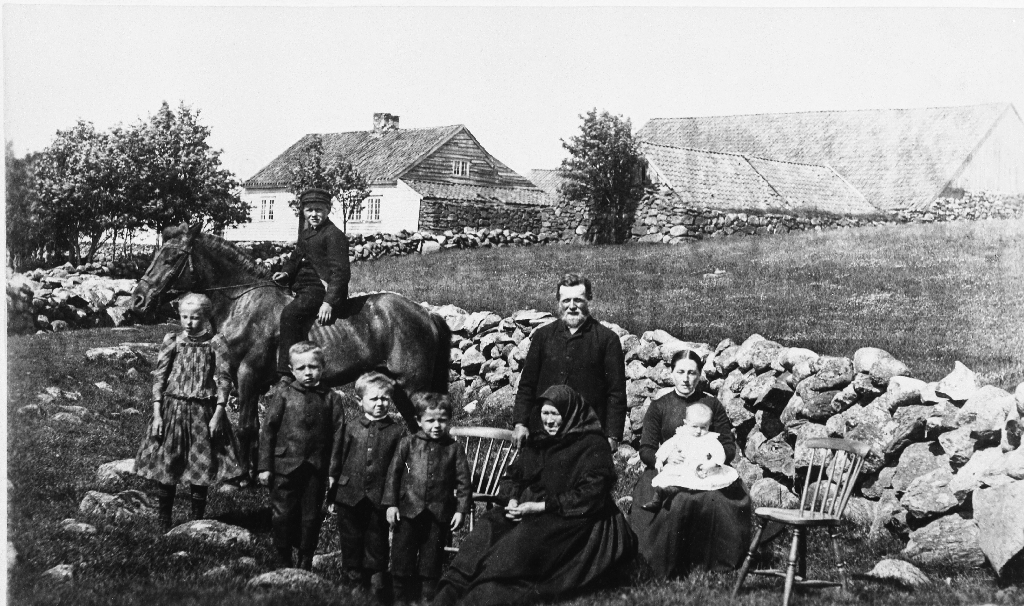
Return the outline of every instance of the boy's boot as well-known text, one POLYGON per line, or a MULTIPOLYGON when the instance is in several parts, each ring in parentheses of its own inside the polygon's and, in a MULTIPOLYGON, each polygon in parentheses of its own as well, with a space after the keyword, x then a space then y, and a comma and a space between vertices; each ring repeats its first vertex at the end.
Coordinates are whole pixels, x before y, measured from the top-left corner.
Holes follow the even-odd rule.
POLYGON ((293 564, 292 555, 292 549, 290 546, 286 548, 278 548, 278 568, 291 568, 293 564))
POLYGON ((391 594, 391 585, 386 572, 379 571, 373 573, 369 583, 372 594, 377 601, 382 604, 391 604, 393 597, 391 594))
POLYGON ((208 486, 191 485, 191 520, 198 520, 203 519, 205 514, 208 494, 208 486))
POLYGON ((298 558, 298 568, 308 571, 312 571, 312 561, 314 556, 313 552, 305 551, 300 551, 298 558))
POLYGON ((176 485, 170 484, 158 484, 157 489, 158 511, 158 518, 161 529, 165 532, 169 531, 172 527, 172 514, 173 506, 176 490, 176 485))
POLYGON ((656 513, 661 510, 662 506, 662 501, 660 496, 656 496, 647 502, 642 504, 641 508, 652 513, 656 513))
POLYGON ((439 579, 435 578, 430 578, 424 577, 422 581, 422 598, 427 601, 432 601, 438 592, 438 587, 439 579))

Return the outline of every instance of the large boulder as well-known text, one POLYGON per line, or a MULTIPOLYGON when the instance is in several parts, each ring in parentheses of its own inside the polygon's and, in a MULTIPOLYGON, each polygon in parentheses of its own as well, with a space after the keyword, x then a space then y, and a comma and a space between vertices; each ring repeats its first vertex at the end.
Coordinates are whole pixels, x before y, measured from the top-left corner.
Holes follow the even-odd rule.
POLYGON ((980 546, 978 525, 975 520, 962 518, 954 514, 936 520, 910 533, 908 543, 902 552, 903 556, 913 563, 926 566, 943 564, 956 566, 981 567, 985 562, 985 555, 980 546))
POLYGON ((841 408, 842 400, 837 401, 837 397, 841 392, 837 390, 825 391, 818 391, 811 388, 809 383, 815 380, 813 376, 798 384, 796 394, 801 404, 800 408, 795 411, 797 417, 811 421, 823 423, 833 416, 842 412, 841 408))
POLYGON ((998 575, 1002 575, 1007 564, 1024 551, 1024 506, 1024 480, 1002 486, 978 490, 973 496, 974 516, 979 531, 978 538, 980 547, 998 575))
POLYGON ((464 330, 470 315, 467 311, 454 305, 448 304, 433 309, 433 312, 441 316, 446 322, 449 328, 453 333, 464 330))
POLYGON ((975 373, 960 362, 956 361, 952 372, 941 380, 935 388, 936 395, 945 397, 954 402, 965 402, 973 396, 981 386, 975 373))
POLYGON ((756 482, 764 477, 761 467, 749 461, 742 453, 738 453, 736 457, 730 464, 737 472, 744 485, 749 488, 753 486, 756 482))
POLYGON ((819 358, 818 354, 808 349, 792 347, 786 349, 782 357, 781 362, 782 367, 786 370, 791 371, 799 364, 806 363, 809 367, 819 358))
POLYGON ((134 475, 135 459, 123 459, 106 463, 99 466, 96 476, 96 482, 101 488, 110 489, 115 489, 121 486, 130 477, 134 475))
POLYGON ((746 383, 739 395, 752 410, 767 410, 779 413, 785 408, 793 394, 793 390, 783 383, 779 382, 775 374, 770 371, 766 371, 746 383))
POLYGON ((254 539, 253 535, 246 529, 214 520, 203 519, 189 521, 173 528, 167 533, 167 537, 184 537, 205 543, 222 547, 239 547, 252 545, 254 539))
POLYGON ((892 487, 898 494, 904 494, 914 480, 933 471, 943 469, 952 473, 949 463, 949 456, 943 453, 936 443, 917 443, 909 445, 900 455, 898 461, 893 470, 893 474, 891 479, 892 487))
POLYGON ((276 590, 299 591, 324 590, 332 588, 332 584, 315 573, 295 568, 283 568, 259 575, 249 580, 246 585, 249 590, 276 590))
POLYGON ((902 560, 890 559, 882 559, 870 571, 864 574, 865 577, 885 582, 894 582, 909 588, 915 588, 931 583, 929 577, 913 564, 902 560))
POLYGON ((832 390, 840 390, 850 383, 854 378, 853 362, 849 358, 828 356, 822 356, 815 361, 812 368, 814 374, 800 383, 806 383, 806 389, 821 392, 832 390))
POLYGON ((516 391, 511 385, 506 385, 493 392, 485 398, 483 403, 485 408, 490 410, 507 409, 511 409, 514 405, 515 401, 516 391))
POLYGON ((497 327, 503 318, 494 312, 484 311, 471 313, 466 320, 463 328, 469 335, 479 334, 497 327))
POLYGON ((883 406, 891 412, 900 407, 916 405, 921 404, 921 394, 926 385, 925 381, 903 376, 895 376, 890 379, 885 392, 874 401, 874 405, 883 406))
POLYGON ((799 504, 799 498, 783 485, 777 481, 771 478, 761 478, 753 483, 749 490, 753 507, 770 507, 788 509, 796 509, 799 504))
POLYGON ((828 433, 824 425, 813 423, 807 423, 797 428, 794 452, 794 464, 797 469, 809 467, 811 460, 812 450, 806 447, 806 442, 811 439, 828 438, 828 433))
POLYGON ((1003 452, 998 448, 990 448, 976 451, 964 466, 959 469, 949 484, 949 488, 956 498, 962 504, 983 484, 986 478, 998 477, 1003 463, 1003 452))
POLYGON ((960 502, 949 487, 954 475, 949 470, 940 468, 929 472, 913 480, 900 500, 902 507, 912 516, 918 519, 929 519, 946 513, 959 506, 960 502))
POLYGON ((950 464, 953 469, 958 469, 967 463, 976 450, 977 439, 973 437, 970 427, 961 427, 942 434, 937 438, 945 453, 949 455, 950 459, 950 464))
POLYGON ((871 347, 862 347, 855 352, 853 358, 854 371, 857 373, 868 373, 874 364, 880 360, 893 358, 892 354, 879 348, 871 347))
POLYGON ((761 432, 753 431, 748 436, 744 453, 747 459, 774 474, 793 478, 795 474, 794 452, 792 448, 785 440, 785 433, 780 434, 769 440, 761 432))
POLYGON ((901 361, 894 358, 887 358, 876 361, 869 371, 871 382, 878 388, 885 389, 893 378, 900 376, 905 376, 909 374, 909 368, 901 361))
POLYGON ((719 352, 715 355, 713 363, 718 375, 725 375, 738 369, 737 357, 740 350, 740 345, 732 345, 719 352))
POLYGON ((132 364, 138 362, 141 358, 140 354, 124 344, 119 346, 90 348, 86 352, 86 359, 91 362, 103 361, 127 364, 132 364))
POLYGON ((135 490, 128 490, 115 495, 96 491, 88 491, 79 506, 79 510, 82 514, 100 517, 116 523, 133 522, 143 519, 155 517, 156 511, 150 499, 145 493, 135 490))
POLYGON ((871 451, 865 459, 862 470, 866 473, 878 472, 885 464, 885 450, 892 440, 896 429, 896 425, 889 414, 884 410, 873 405, 861 407, 854 406, 842 415, 846 426, 845 439, 861 442, 867 444, 871 447, 871 451))
POLYGON ((856 525, 863 530, 872 541, 881 539, 888 535, 886 528, 900 511, 900 504, 890 489, 877 501, 854 496, 850 498, 843 513, 843 517, 856 525))
POLYGON ((736 361, 739 369, 745 372, 752 368, 751 352, 754 346, 757 342, 765 341, 764 337, 756 333, 751 335, 740 345, 736 355, 736 361))
POLYGON ((780 356, 785 348, 780 344, 776 342, 768 340, 762 340, 752 344, 749 350, 749 362, 750 368, 757 372, 763 372, 771 369, 774 363, 780 356))
POLYGON ((957 418, 957 424, 961 427, 970 427, 972 435, 982 444, 997 444, 1000 440, 1007 417, 1012 410, 1016 414, 1016 404, 1013 395, 995 386, 987 385, 977 390, 967 401, 959 411, 957 418))

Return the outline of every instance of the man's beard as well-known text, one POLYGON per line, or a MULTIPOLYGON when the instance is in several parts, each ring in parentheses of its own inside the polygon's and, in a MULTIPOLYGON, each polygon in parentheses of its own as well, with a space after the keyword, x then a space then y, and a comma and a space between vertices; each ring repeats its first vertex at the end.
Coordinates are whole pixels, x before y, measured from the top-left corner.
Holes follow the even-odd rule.
POLYGON ((562 312, 561 319, 569 328, 577 328, 582 325, 589 316, 588 314, 580 310, 578 314, 570 315, 568 311, 562 312))

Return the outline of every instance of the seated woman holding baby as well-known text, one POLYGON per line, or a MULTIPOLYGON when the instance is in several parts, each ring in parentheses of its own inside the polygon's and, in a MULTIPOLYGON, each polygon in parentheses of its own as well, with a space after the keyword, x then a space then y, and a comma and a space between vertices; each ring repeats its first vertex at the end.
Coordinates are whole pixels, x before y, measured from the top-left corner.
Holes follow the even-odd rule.
POLYGON ((751 500, 736 471, 726 464, 735 457, 737 449, 730 421, 723 405, 714 397, 702 391, 701 370, 703 362, 695 352, 684 350, 674 356, 671 363, 672 390, 652 402, 645 416, 639 454, 646 467, 634 489, 630 522, 639 539, 640 556, 645 558, 656 578, 672 578, 686 575, 694 568, 720 572, 733 571, 740 563, 750 542, 751 500))

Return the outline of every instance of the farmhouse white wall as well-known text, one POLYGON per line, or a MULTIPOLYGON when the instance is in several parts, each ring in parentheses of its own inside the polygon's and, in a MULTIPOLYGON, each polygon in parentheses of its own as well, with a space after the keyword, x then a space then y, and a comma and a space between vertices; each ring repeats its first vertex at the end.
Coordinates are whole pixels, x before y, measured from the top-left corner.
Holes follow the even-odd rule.
MULTIPOLYGON (((241 199, 249 204, 251 222, 225 230, 224 237, 230 241, 258 241, 293 242, 297 236, 298 217, 288 203, 294 200, 294 195, 285 188, 244 190, 241 199), (273 220, 261 219, 263 200, 274 200, 273 220)), ((350 234, 398 233, 403 230, 411 232, 417 231, 421 195, 399 180, 398 185, 372 187, 370 197, 381 198, 379 221, 349 221, 346 231, 350 234)), ((340 228, 343 224, 340 205, 332 208, 331 219, 340 228)))
POLYGON ((1014 115, 1004 115, 994 127, 982 144, 970 156, 963 171, 951 184, 952 188, 967 191, 984 191, 1008 194, 1024 194, 1024 124, 1014 115))

